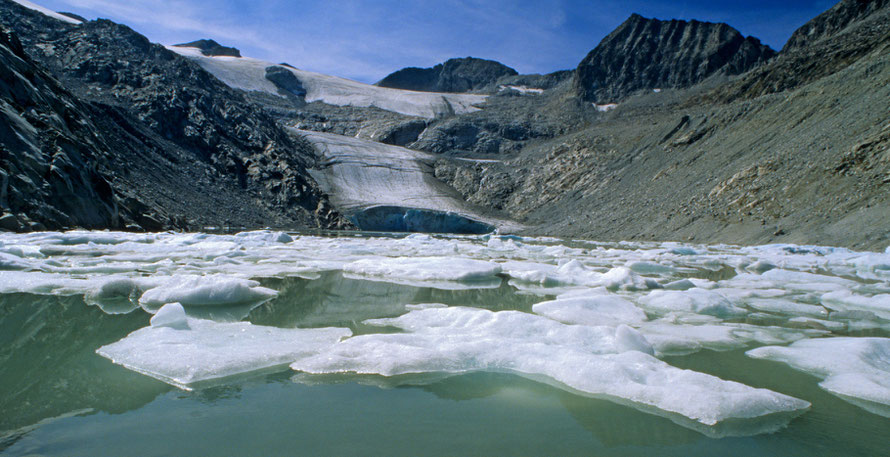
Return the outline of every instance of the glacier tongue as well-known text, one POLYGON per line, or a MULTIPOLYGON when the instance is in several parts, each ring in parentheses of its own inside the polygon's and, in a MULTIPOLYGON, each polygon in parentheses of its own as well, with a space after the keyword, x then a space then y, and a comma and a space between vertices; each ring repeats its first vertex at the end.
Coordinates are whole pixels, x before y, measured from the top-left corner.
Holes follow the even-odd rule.
POLYGON ((429 165, 436 158, 430 154, 401 147, 346 136, 294 129, 290 129, 309 140, 322 154, 321 168, 312 174, 331 198, 332 203, 362 229, 376 231, 414 231, 482 234, 497 229, 515 230, 521 227, 518 223, 484 214, 467 204, 458 193, 435 178, 429 165))
MULTIPOLYGON (((427 373, 459 373, 475 371, 510 372, 545 382, 570 391, 612 399, 649 411, 653 411, 685 425, 690 421, 699 423, 695 428, 707 433, 722 421, 751 419, 762 420, 774 415, 782 416, 775 422, 760 425, 769 429, 781 427, 792 417, 809 407, 808 402, 764 389, 758 389, 693 371, 675 368, 646 353, 645 339, 628 328, 577 326, 561 324, 543 317, 514 311, 493 312, 479 309, 452 307, 415 310, 397 318, 371 320, 369 324, 394 326, 409 332, 398 334, 372 334, 356 336, 325 348, 317 354, 291 363, 291 369, 311 374, 354 373, 390 376, 427 373)), ((722 430, 720 434, 734 435, 734 431, 722 430)))

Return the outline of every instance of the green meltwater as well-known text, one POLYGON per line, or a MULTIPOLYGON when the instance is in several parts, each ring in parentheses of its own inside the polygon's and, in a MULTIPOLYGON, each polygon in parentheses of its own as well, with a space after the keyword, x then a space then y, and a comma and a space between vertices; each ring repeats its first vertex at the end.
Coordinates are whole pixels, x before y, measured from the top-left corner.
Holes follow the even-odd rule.
POLYGON ((371 234, 324 236, 262 231, 230 235, 75 232, 0 236, 0 455, 880 455, 885 452, 890 412, 890 254, 811 246, 777 245, 754 247, 688 245, 673 243, 606 243, 506 236, 382 236, 371 234))

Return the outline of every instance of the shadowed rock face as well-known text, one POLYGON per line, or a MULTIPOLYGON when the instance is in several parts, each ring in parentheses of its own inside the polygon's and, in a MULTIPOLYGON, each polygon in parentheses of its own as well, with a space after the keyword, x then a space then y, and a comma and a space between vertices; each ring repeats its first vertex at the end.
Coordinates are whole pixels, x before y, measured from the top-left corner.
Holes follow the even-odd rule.
POLYGON ((890 7, 890 0, 843 0, 830 9, 811 20, 794 32, 781 51, 786 52, 799 49, 836 34, 840 32, 852 24, 865 18, 880 10, 890 7))
POLYGON ((394 72, 375 84, 382 87, 419 91, 436 92, 467 92, 483 88, 495 82, 501 77, 518 75, 515 70, 498 62, 470 57, 450 59, 443 64, 439 64, 431 68, 422 68, 410 67, 394 72))
POLYGON ((753 37, 745 38, 736 30, 725 24, 691 21, 647 19, 635 14, 604 39, 578 66, 573 84, 577 94, 585 100, 602 103, 614 102, 638 90, 647 89, 688 87, 718 73, 734 75, 742 73, 773 57, 776 53, 753 37))
POLYGON ((266 68, 266 78, 275 84, 280 89, 289 94, 299 97, 303 97, 306 95, 306 91, 301 82, 292 72, 281 66, 270 66, 266 68))
POLYGON ((223 46, 213 40, 203 39, 196 41, 174 45, 178 47, 188 47, 200 49, 203 55, 208 56, 220 56, 241 57, 240 51, 236 48, 223 46))
POLYGON ((96 127, 89 119, 91 112, 54 79, 31 61, 14 34, 0 27, 0 209, 0 228, 17 231, 52 228, 74 225, 94 228, 119 227, 118 212, 111 187, 100 171, 106 162, 109 153, 99 138, 96 127))
MULTIPOLYGON (((112 188, 102 188, 107 201, 116 201, 122 215, 133 214, 132 222, 124 218, 123 226, 134 222, 146 230, 203 225, 304 227, 335 226, 340 217, 330 212, 325 199, 305 169, 314 164, 314 150, 306 143, 286 133, 269 115, 248 103, 242 94, 228 87, 194 63, 145 38, 127 27, 103 19, 74 26, 48 17, 11 2, 0 2, 0 23, 16 32, 34 66, 46 71, 83 109, 82 117, 96 128, 83 136, 90 141, 71 138, 65 143, 100 143, 89 151, 108 151, 108 166, 83 154, 84 164, 71 163, 75 170, 96 170, 112 188)), ((38 217, 48 227, 77 225, 91 227, 117 227, 108 215, 99 220, 38 217)), ((36 99, 49 99, 61 90, 37 86, 36 99)), ((22 148, 7 142, 11 154, 18 154, 22 148)), ((85 177, 86 182, 99 183, 104 181, 85 177)), ((53 155, 51 142, 44 154, 53 155)), ((34 183, 43 186, 43 174, 34 183)), ((24 214, 39 214, 26 208, 24 214)), ((113 205, 106 213, 115 214, 113 205)), ((12 110, 20 115, 24 108, 12 110)))

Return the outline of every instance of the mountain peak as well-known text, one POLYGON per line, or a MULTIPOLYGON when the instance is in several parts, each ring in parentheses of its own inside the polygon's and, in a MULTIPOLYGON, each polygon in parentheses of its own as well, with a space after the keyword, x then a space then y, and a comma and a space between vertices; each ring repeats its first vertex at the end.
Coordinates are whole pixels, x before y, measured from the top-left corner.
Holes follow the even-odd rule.
POLYGON ((578 66, 574 84, 577 93, 586 101, 613 102, 639 90, 672 87, 688 87, 716 73, 739 74, 773 57, 775 52, 755 38, 746 38, 728 24, 696 21, 649 19, 635 13, 605 38, 578 66))
POLYGON ((481 88, 493 83, 503 76, 513 76, 518 74, 515 70, 496 61, 472 57, 450 59, 431 68, 408 67, 397 71, 380 80, 376 85, 383 87, 432 92, 467 92, 481 88))
POLYGON ((241 57, 240 51, 236 48, 232 47, 223 46, 211 39, 202 39, 191 42, 173 45, 177 47, 186 47, 199 49, 204 56, 222 56, 241 57))

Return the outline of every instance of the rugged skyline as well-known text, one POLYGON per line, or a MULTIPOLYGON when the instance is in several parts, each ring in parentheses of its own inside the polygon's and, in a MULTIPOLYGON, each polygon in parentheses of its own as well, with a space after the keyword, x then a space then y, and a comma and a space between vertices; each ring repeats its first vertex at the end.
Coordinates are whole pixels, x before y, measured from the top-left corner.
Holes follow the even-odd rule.
POLYGON ((352 1, 337 2, 334 9, 329 2, 280 0, 257 2, 234 0, 211 2, 196 0, 142 0, 131 2, 107 0, 42 0, 37 3, 57 11, 69 11, 91 19, 103 17, 129 25, 156 42, 172 44, 210 37, 225 45, 238 47, 246 55, 272 61, 286 61, 301 68, 373 83, 402 67, 431 67, 450 58, 471 56, 499 61, 525 74, 571 69, 606 35, 634 13, 662 19, 690 19, 728 23, 746 36, 754 36, 778 51, 794 30, 833 4, 832 0, 775 2, 759 1, 739 2, 692 0, 685 1, 647 0, 619 1, 615 0, 535 2, 445 0, 440 2, 352 1))

